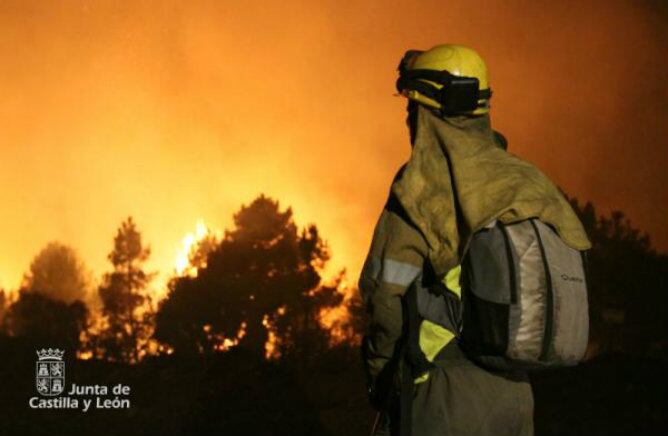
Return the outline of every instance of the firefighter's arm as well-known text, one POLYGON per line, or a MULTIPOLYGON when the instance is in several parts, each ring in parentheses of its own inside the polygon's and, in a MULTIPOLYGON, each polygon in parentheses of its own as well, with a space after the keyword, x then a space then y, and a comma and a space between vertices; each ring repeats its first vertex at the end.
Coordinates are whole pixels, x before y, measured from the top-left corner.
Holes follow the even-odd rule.
POLYGON ((402 334, 402 307, 401 298, 415 279, 421 274, 426 253, 426 244, 420 233, 407 222, 406 218, 391 207, 386 207, 377 225, 369 254, 365 263, 359 285, 369 317, 369 324, 363 346, 363 356, 370 387, 375 389, 380 384, 390 384, 393 371, 388 365, 398 353, 398 342, 402 334))

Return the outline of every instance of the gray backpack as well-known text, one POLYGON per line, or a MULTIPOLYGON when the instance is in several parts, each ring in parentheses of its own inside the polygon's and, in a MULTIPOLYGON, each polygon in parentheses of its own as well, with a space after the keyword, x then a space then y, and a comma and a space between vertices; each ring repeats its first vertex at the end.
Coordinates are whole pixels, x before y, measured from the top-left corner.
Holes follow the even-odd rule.
POLYGON ((566 245, 552 228, 537 219, 530 219, 507 225, 496 221, 474 234, 467 249, 462 266, 462 328, 459 342, 470 357, 486 366, 501 369, 527 369, 576 365, 584 356, 588 339, 588 312, 587 283, 585 275, 585 254, 566 245))

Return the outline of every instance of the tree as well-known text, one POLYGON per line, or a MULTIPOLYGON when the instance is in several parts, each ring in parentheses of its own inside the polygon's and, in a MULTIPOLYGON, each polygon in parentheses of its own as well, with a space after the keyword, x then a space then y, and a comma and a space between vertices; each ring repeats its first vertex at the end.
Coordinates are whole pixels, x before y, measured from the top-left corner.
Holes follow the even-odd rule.
POLYGON ((83 301, 87 294, 88 281, 83 263, 73 249, 57 242, 51 242, 36 255, 31 263, 29 272, 24 275, 24 280, 16 301, 10 303, 4 292, 0 292, 0 322, 4 331, 11 336, 19 337, 38 347, 64 347, 74 354, 80 348, 82 335, 88 328, 89 311, 83 301))
POLYGON ((24 276, 24 289, 29 292, 38 292, 53 299, 62 301, 69 304, 77 300, 84 301, 87 293, 88 283, 83 262, 79 258, 74 249, 57 242, 51 242, 35 256, 30 266, 30 271, 24 276))
POLYGON ((137 362, 146 351, 147 342, 152 332, 153 312, 151 308, 151 301, 146 289, 154 275, 144 272, 144 264, 150 256, 150 248, 143 245, 141 236, 131 216, 120 225, 114 240, 114 247, 107 257, 112 265, 112 271, 104 275, 103 282, 98 291, 102 304, 102 313, 105 323, 105 327, 94 341, 97 355, 114 361, 137 362))
POLYGON ((243 206, 234 216, 234 229, 226 232, 221 242, 208 253, 206 267, 201 269, 196 277, 175 278, 170 284, 168 296, 161 304, 157 314, 156 339, 173 346, 177 352, 210 352, 221 348, 221 344, 232 341, 258 355, 265 356, 268 350, 278 354, 296 349, 297 343, 304 345, 306 334, 317 335, 323 333, 315 321, 321 307, 340 302, 340 298, 329 288, 319 286, 321 279, 320 274, 329 257, 329 250, 320 237, 317 228, 313 225, 299 231, 293 219, 291 209, 281 210, 278 202, 261 195, 248 206, 243 206), (269 343, 273 350, 264 348, 269 343))
POLYGON ((3 320, 4 318, 9 305, 7 295, 4 290, 0 288, 0 333, 4 332, 3 324, 3 320))
POLYGON ((593 245, 588 255, 588 267, 591 337, 591 341, 601 351, 625 351, 640 354, 661 351, 665 354, 667 345, 665 333, 668 329, 668 295, 665 291, 668 279, 668 256, 656 252, 651 246, 649 236, 634 228, 621 211, 614 211, 608 216, 598 216, 593 205, 589 202, 582 207, 576 199, 570 199, 571 204, 583 223, 593 245))
POLYGON ((306 366, 321 354, 329 347, 331 340, 329 333, 321 324, 321 314, 324 309, 343 308, 343 294, 339 292, 339 287, 343 278, 343 272, 330 284, 320 284, 313 289, 296 298, 292 304, 282 306, 280 310, 267 316, 266 325, 271 333, 274 340, 268 354, 290 359, 300 367, 306 366))
POLYGON ((88 323, 88 311, 84 303, 78 300, 69 304, 46 296, 42 293, 28 291, 24 289, 20 291, 18 300, 9 307, 3 321, 3 328, 10 336, 19 337, 26 339, 37 348, 42 347, 63 347, 74 353, 79 349, 81 333, 86 330, 88 323))

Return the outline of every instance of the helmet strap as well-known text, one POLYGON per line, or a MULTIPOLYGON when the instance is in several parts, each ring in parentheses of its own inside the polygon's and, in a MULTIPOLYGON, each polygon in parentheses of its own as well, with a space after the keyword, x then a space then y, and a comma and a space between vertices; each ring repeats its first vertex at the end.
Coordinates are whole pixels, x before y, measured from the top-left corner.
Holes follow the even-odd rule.
POLYGON ((479 81, 476 77, 456 76, 446 71, 424 70, 405 70, 400 72, 400 76, 396 84, 398 91, 402 92, 407 89, 416 91, 428 98, 438 102, 441 106, 442 115, 452 115, 470 112, 482 107, 487 107, 487 101, 479 104, 479 100, 488 100, 491 96, 491 89, 479 90, 479 81), (442 88, 438 89, 422 81, 427 80, 441 84, 442 88))

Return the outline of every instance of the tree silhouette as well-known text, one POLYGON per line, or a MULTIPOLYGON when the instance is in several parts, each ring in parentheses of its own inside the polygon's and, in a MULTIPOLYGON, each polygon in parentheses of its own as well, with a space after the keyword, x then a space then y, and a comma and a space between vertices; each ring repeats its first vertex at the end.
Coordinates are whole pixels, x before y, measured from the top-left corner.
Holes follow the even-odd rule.
POLYGON ((621 211, 613 211, 609 217, 597 216, 594 206, 589 202, 582 207, 576 199, 570 199, 571 203, 582 221, 594 245, 589 253, 588 273, 590 294, 591 343, 601 351, 621 351, 645 353, 667 352, 666 332, 668 328, 668 295, 665 291, 668 283, 668 257, 653 250, 648 236, 632 226, 621 211))
POLYGON ((271 352, 275 355, 291 360, 299 366, 306 366, 328 347, 330 339, 320 324, 319 314, 323 308, 329 308, 341 305, 343 301, 343 296, 338 290, 342 277, 338 277, 331 285, 322 284, 308 292, 294 298, 291 304, 285 304, 277 311, 267 315, 265 324, 274 336, 271 352))
POLYGON ((85 301, 88 285, 85 268, 74 249, 57 242, 51 242, 35 256, 30 266, 30 271, 24 276, 24 290, 31 292, 39 292, 46 296, 69 304, 77 300, 85 301))
POLYGON ((178 277, 170 283, 168 296, 161 304, 157 314, 156 338, 174 347, 177 352, 212 352, 226 339, 237 338, 239 345, 258 355, 266 355, 265 345, 271 336, 274 341, 274 352, 278 354, 293 352, 297 343, 306 347, 306 335, 316 342, 327 342, 312 337, 322 333, 317 324, 317 315, 321 307, 340 303, 340 297, 332 287, 319 286, 321 280, 320 273, 329 258, 329 251, 313 225, 299 231, 293 220, 291 208, 281 211, 278 202, 261 195, 234 215, 234 229, 226 232, 221 242, 208 253, 206 267, 199 271, 197 277, 178 277))
POLYGON ((152 332, 153 315, 150 298, 145 290, 154 275, 144 272, 144 264, 150 256, 150 249, 142 244, 141 236, 131 216, 120 225, 114 240, 114 247, 107 257, 112 265, 112 271, 104 275, 103 282, 98 291, 102 304, 102 313, 106 326, 94 340, 95 354, 110 360, 128 362, 137 362, 145 352, 148 339, 152 332))
POLYGON ((0 288, 0 333, 4 332, 4 328, 2 328, 4 324, 3 321, 4 318, 9 305, 8 297, 4 290, 0 288))
POLYGON ((35 256, 30 266, 30 271, 24 275, 23 285, 19 291, 17 300, 11 303, 4 292, 0 291, 0 321, 3 331, 10 336, 19 337, 36 346, 52 347, 56 346, 64 347, 74 353, 79 349, 81 336, 88 326, 89 313, 87 307, 82 301, 86 296, 88 282, 83 264, 73 249, 57 242, 51 242, 35 256))
POLYGON ((196 270, 204 269, 207 265, 209 254, 217 248, 220 242, 216 236, 209 229, 202 239, 198 241, 189 254, 189 265, 196 270))
POLYGON ((81 333, 86 330, 88 322, 88 311, 84 303, 78 300, 70 304, 50 298, 39 292, 28 291, 24 289, 20 291, 18 300, 10 306, 3 320, 3 329, 11 336, 24 338, 36 347, 64 347, 72 352, 79 350, 81 333))

